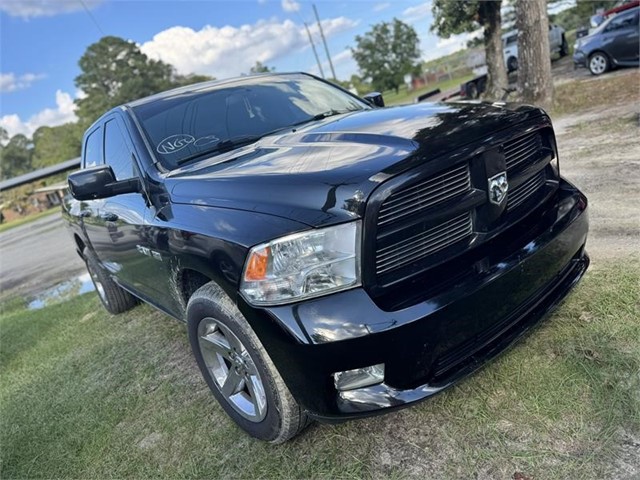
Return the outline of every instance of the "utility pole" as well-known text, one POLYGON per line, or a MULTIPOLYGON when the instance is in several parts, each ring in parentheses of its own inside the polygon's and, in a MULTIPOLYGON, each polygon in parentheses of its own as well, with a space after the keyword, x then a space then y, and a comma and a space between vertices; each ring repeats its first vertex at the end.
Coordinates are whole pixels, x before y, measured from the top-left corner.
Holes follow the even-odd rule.
POLYGON ((314 12, 318 26, 324 46, 327 57, 332 74, 333 79, 337 79, 329 51, 323 31, 317 10, 315 4, 312 4, 314 12))
POLYGON ((325 77, 321 63, 318 56, 310 31, 306 22, 304 22, 304 24, 314 55, 321 75, 324 80, 325 77))

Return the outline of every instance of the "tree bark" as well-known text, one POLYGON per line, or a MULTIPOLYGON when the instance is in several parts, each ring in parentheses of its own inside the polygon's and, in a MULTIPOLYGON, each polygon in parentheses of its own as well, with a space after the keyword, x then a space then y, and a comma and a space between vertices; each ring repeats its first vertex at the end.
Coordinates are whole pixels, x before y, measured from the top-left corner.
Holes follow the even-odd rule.
POLYGON ((534 104, 549 110, 553 103, 553 85, 551 75, 550 52, 549 48, 547 4, 547 0, 517 0, 516 5, 516 26, 518 30, 518 91, 524 102, 534 104))
POLYGON ((501 0, 496 1, 490 1, 480 2, 480 15, 483 20, 484 26, 484 40, 487 70, 487 83, 485 92, 483 98, 490 100, 499 100, 508 86, 508 82, 503 53, 501 34, 501 0))

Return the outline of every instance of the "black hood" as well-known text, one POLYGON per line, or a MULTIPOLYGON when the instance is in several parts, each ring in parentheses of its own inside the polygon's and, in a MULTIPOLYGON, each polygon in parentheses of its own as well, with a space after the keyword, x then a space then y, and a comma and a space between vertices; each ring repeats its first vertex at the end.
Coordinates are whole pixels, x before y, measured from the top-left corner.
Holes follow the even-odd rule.
POLYGON ((366 198, 381 182, 419 164, 439 158, 454 150, 474 142, 491 143, 494 135, 523 121, 543 115, 542 110, 529 106, 504 104, 462 103, 422 104, 361 111, 334 117, 307 125, 296 131, 265 137, 255 144, 218 155, 171 172, 165 181, 173 203, 186 203, 254 211, 288 218, 313 226, 327 225, 362 216, 366 198))

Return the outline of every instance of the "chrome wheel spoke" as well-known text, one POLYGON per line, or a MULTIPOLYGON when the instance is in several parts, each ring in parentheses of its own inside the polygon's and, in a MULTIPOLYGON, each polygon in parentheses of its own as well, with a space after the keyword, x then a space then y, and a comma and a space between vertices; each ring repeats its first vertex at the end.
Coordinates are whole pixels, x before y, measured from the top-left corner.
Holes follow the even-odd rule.
POLYGON ((264 385, 254 360, 248 350, 237 335, 225 324, 214 318, 207 317, 201 320, 198 326, 198 342, 204 363, 215 386, 228 404, 243 417, 252 422, 260 422, 265 418, 267 410, 267 403, 264 385))
POLYGON ((266 408, 266 395, 262 383, 256 375, 250 375, 246 381, 246 385, 250 396, 250 400, 254 407, 255 411, 255 415, 262 415, 266 408))
POLYGON ((229 371, 224 383, 221 388, 221 393, 228 399, 233 395, 239 392, 244 388, 245 382, 243 378, 232 367, 229 371))
POLYGON ((221 335, 217 332, 213 332, 203 336, 199 337, 204 341, 199 342, 203 347, 210 350, 226 359, 230 359, 230 355, 231 347, 224 336, 221 335))

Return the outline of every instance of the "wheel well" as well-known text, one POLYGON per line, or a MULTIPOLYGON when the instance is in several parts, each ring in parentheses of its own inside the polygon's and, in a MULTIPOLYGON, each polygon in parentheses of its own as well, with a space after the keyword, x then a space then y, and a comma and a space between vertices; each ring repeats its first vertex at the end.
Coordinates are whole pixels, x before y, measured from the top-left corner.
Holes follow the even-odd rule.
POLYGON ((189 269, 184 269, 180 274, 178 284, 185 307, 186 306, 191 296, 201 287, 212 280, 212 279, 198 271, 189 269))
POLYGON ((599 53, 606 57, 608 61, 609 57, 608 55, 605 51, 601 50, 596 50, 590 53, 589 58, 590 59, 595 55, 599 53))

